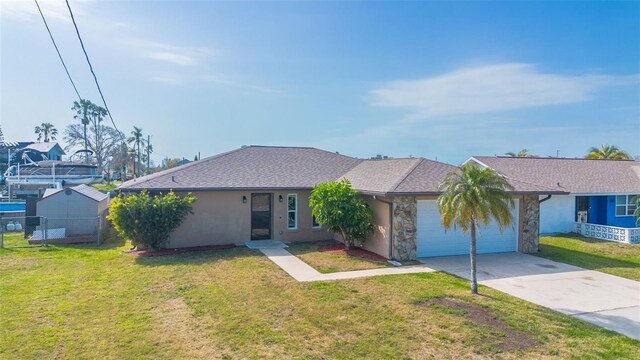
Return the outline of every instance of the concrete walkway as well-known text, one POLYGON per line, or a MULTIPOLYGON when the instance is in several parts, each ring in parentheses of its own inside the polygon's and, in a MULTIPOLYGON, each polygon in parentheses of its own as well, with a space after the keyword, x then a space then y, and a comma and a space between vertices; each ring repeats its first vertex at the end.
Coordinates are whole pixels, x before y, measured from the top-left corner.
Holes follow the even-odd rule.
MULTIPOLYGON (((617 332, 640 341, 640 282, 545 259, 525 254, 510 253, 506 254, 491 254, 477 255, 477 274, 479 283, 493 288, 514 296, 617 332)), ((419 260, 433 269, 447 272, 468 279, 470 278, 469 256, 438 257, 419 260)))
POLYGON ((322 274, 283 248, 261 248, 260 251, 281 268, 296 280, 300 282, 337 280, 358 278, 383 275, 429 272, 436 271, 426 265, 418 265, 402 267, 386 268, 373 269, 322 274))

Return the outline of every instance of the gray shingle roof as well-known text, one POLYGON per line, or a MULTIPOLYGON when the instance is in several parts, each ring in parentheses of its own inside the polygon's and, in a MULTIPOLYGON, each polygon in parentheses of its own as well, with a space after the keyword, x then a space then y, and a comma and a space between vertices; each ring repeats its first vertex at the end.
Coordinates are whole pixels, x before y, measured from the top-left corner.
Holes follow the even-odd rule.
POLYGON ((317 149, 305 147, 285 147, 247 146, 232 151, 189 163, 179 167, 166 170, 126 182, 121 185, 120 189, 152 189, 157 190, 170 189, 179 190, 216 189, 302 189, 311 188, 316 184, 337 179, 363 160, 317 149))
POLYGON ((640 162, 629 160, 602 160, 559 158, 532 158, 476 156, 472 158, 512 179, 516 179, 523 182, 544 186, 548 188, 557 189, 573 193, 640 193, 640 162))
MULTIPOLYGON (((419 158, 375 159, 365 160, 307 147, 287 147, 247 146, 236 150, 210 157, 123 183, 119 188, 123 190, 219 190, 272 189, 309 189, 320 183, 346 178, 352 183, 353 188, 365 193, 385 195, 404 194, 438 194, 438 185, 455 166, 435 161, 419 158)), ((517 192, 537 193, 564 192, 518 179, 511 181, 517 192)))
POLYGON ((88 197, 97 201, 101 201, 107 198, 108 198, 109 195, 102 192, 92 187, 83 184, 72 187, 73 190, 88 197))
POLYGON ((448 164, 426 159, 422 159, 411 172, 398 185, 395 190, 396 193, 417 193, 434 194, 438 193, 438 185, 448 174, 456 169, 455 166, 448 164))
POLYGON ((384 193, 392 193, 396 188, 404 179, 423 159, 418 158, 401 158, 397 159, 378 159, 364 160, 352 169, 342 176, 351 182, 353 188, 363 192, 384 193))
MULTIPOLYGON (((77 192, 94 200, 99 202, 107 198, 108 198, 108 194, 103 193, 89 186, 82 184, 69 188, 77 192)), ((43 198, 46 198, 65 190, 63 187, 58 189, 46 189, 43 195, 43 198)))

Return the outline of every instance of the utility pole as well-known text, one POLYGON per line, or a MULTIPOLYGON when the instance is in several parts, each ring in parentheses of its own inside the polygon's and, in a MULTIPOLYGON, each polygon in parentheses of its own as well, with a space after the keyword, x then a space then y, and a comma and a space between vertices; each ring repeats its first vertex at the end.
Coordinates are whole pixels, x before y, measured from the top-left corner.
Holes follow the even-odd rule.
POLYGON ((147 140, 147 150, 146 148, 147 156, 147 162, 146 169, 147 173, 149 172, 150 162, 150 135, 148 135, 147 140))

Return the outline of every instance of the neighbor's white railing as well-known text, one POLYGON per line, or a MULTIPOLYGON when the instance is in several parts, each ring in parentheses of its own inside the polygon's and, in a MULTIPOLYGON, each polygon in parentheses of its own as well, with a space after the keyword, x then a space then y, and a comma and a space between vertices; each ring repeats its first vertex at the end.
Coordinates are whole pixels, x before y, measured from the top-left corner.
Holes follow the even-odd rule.
POLYGON ((626 243, 639 244, 640 242, 640 228, 626 228, 604 225, 576 222, 576 232, 584 236, 604 240, 626 243))

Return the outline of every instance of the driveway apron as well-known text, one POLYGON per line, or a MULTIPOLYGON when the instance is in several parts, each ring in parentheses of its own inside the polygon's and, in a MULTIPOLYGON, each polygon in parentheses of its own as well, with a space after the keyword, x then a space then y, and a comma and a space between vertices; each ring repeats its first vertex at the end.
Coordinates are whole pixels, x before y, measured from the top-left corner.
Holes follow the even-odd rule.
MULTIPOLYGON (((530 255, 514 253, 503 254, 482 254, 477 256, 477 275, 479 283, 531 302, 625 335, 640 341, 640 282, 545 259, 530 255)), ((452 256, 446 257, 419 259, 425 264, 434 269, 447 272, 466 279, 470 278, 469 256, 452 256)))

